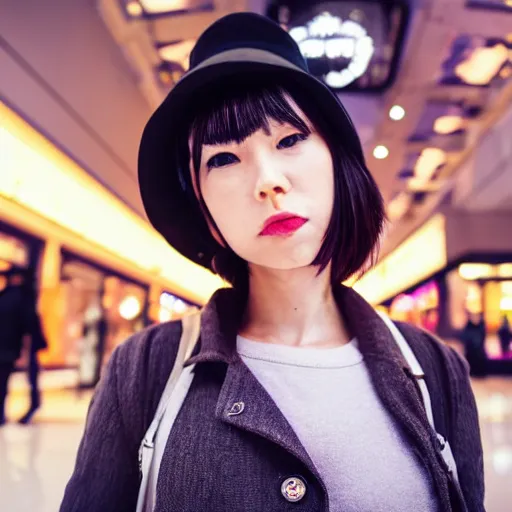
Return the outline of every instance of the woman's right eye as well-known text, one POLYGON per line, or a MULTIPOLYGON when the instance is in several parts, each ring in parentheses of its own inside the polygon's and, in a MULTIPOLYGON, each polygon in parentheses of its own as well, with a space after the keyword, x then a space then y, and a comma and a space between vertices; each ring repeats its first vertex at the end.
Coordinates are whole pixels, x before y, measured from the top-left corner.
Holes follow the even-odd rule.
POLYGON ((238 157, 231 153, 220 153, 215 155, 208 160, 206 165, 208 169, 224 167, 230 165, 239 161, 238 157))

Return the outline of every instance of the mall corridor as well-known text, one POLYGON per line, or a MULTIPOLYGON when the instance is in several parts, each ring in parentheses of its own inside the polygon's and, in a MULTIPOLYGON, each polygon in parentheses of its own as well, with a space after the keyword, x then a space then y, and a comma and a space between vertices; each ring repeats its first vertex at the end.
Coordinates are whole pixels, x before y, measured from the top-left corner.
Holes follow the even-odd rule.
MULTIPOLYGON (((67 480, 71 473, 77 448, 83 429, 83 418, 87 409, 90 393, 78 397, 75 392, 54 391, 47 394, 42 408, 32 425, 24 427, 11 423, 0 429, 0 453, 5 454, 0 461, 0 487, 3 500, 3 512, 57 512, 67 480)), ((489 378, 473 382, 479 409, 484 449, 486 481, 486 507, 488 512, 509 512, 512 499, 512 378, 489 378)), ((14 419, 22 415, 27 404, 19 397, 11 402, 12 406, 8 408, 9 416, 14 419)))

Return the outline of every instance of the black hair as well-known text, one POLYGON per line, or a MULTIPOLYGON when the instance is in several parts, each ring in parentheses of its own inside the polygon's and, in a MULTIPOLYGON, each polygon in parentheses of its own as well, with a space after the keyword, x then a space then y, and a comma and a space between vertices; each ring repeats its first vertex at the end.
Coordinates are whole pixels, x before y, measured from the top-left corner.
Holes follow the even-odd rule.
MULTIPOLYGON (((288 101, 289 96, 304 113, 328 145, 332 157, 334 169, 334 204, 330 222, 326 231, 323 243, 312 265, 319 267, 319 274, 332 261, 331 280, 338 284, 375 263, 380 237, 385 219, 383 199, 377 186, 366 165, 361 148, 342 144, 326 118, 315 107, 314 98, 309 98, 291 84, 276 84, 262 78, 256 82, 235 82, 216 90, 210 90, 207 98, 199 102, 191 116, 189 132, 192 138, 192 159, 193 171, 198 179, 203 144, 220 144, 234 141, 239 143, 259 129, 269 130, 269 119, 282 123, 287 123, 307 134, 311 130, 288 101)), ((247 288, 249 272, 247 262, 234 253, 224 241, 226 247, 218 246, 212 269, 236 288, 247 288)), ((199 188, 199 199, 203 212, 222 237, 205 204, 199 188)))

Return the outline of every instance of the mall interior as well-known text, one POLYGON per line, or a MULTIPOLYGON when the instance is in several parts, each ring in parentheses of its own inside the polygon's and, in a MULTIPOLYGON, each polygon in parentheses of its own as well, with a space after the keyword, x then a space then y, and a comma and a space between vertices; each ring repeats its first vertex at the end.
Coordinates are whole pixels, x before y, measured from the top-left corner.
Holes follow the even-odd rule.
POLYGON ((398 321, 409 322, 432 333, 464 356, 470 343, 480 343, 477 361, 470 361, 484 449, 487 511, 512 511, 512 121, 512 2, 508 0, 173 0, 86 0, 42 2, 31 0, 1 0, 0 11, 0 298, 13 271, 34 282, 35 302, 46 347, 34 355, 28 339, 9 381, 5 424, 0 429, 0 491, 3 511, 55 512, 58 508, 73 467, 92 392, 114 349, 133 334, 153 324, 177 320, 201 308, 218 288, 227 285, 216 275, 195 264, 170 247, 147 221, 139 194, 137 176, 137 153, 142 130, 152 112, 187 70, 190 52, 200 34, 215 20, 231 12, 254 11, 278 21, 296 40, 312 72, 337 93, 353 120, 362 141, 367 163, 384 196, 388 218, 377 263, 362 276, 348 281, 371 305, 398 321), (30 374, 35 363, 39 366, 38 380, 41 396, 34 410, 30 374), (24 425, 18 422, 30 410, 24 425))

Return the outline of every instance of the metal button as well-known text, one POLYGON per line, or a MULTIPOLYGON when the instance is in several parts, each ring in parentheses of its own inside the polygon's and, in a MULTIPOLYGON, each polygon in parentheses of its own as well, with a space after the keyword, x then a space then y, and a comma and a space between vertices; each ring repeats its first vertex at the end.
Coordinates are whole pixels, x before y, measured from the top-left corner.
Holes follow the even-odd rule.
POLYGON ((227 412, 228 416, 233 416, 241 414, 244 410, 245 406, 244 402, 237 402, 232 405, 232 406, 228 413, 227 412))
POLYGON ((297 502, 303 499, 306 493, 306 487, 305 482, 301 479, 297 477, 292 477, 285 480, 281 486, 281 490, 282 494, 287 501, 292 502, 297 502))

